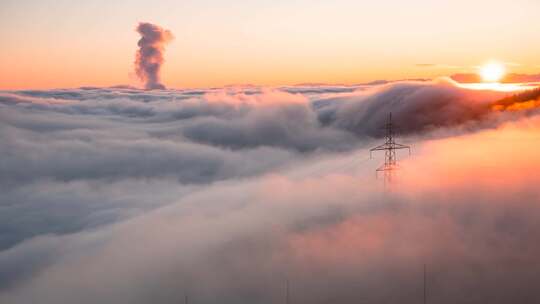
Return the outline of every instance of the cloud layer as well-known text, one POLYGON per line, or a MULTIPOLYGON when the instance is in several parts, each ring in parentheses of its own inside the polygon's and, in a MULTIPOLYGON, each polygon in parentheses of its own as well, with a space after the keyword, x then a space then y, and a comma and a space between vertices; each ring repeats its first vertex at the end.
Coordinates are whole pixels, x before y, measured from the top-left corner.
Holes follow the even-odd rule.
POLYGON ((304 86, 277 88, 235 87, 221 89, 142 91, 130 88, 86 88, 67 90, 0 92, 0 186, 2 193, 0 220, 0 302, 4 303, 87 303, 178 303, 187 295, 195 303, 274 303, 284 301, 285 280, 291 281, 291 299, 296 303, 420 302, 422 266, 429 265, 429 300, 445 303, 481 303, 536 302, 540 296, 533 284, 540 270, 537 241, 540 194, 529 176, 540 168, 540 160, 533 147, 539 147, 540 121, 535 107, 509 110, 508 105, 526 105, 536 96, 521 96, 501 100, 507 93, 465 90, 444 79, 432 82, 406 82, 348 87, 332 86, 304 86), (373 175, 381 159, 368 161, 368 147, 380 142, 381 126, 391 110, 403 136, 400 140, 413 145, 413 157, 403 160, 398 183, 387 193, 373 175), (515 151, 526 153, 516 159, 515 151))

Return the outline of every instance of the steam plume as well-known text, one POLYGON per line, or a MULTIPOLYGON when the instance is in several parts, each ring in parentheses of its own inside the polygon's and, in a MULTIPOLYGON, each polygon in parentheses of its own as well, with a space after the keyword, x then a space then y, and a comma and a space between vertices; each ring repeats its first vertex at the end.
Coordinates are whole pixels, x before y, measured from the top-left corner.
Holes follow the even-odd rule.
POLYGON ((137 27, 137 32, 142 36, 138 43, 139 48, 136 54, 135 68, 137 76, 145 83, 145 88, 150 90, 155 89, 165 89, 164 85, 160 83, 159 75, 161 67, 164 61, 163 56, 165 45, 174 38, 171 32, 151 23, 145 23, 141 22, 137 27))

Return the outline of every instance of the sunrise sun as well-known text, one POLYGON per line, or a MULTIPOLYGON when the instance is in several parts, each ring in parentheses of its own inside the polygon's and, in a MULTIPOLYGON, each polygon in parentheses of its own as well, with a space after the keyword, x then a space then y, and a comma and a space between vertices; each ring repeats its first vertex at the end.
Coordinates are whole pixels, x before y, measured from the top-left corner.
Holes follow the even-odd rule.
POLYGON ((483 65, 485 66, 480 67, 479 73, 481 77, 484 82, 500 82, 500 81, 504 76, 506 72, 505 70, 505 66, 503 64, 495 62, 490 63, 483 65))

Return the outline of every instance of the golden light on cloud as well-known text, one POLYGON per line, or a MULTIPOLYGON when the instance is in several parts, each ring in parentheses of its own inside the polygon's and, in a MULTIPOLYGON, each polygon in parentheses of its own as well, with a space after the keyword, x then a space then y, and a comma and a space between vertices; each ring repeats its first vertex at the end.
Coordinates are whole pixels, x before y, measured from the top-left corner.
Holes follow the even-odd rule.
POLYGON ((500 82, 500 81, 504 76, 506 72, 506 69, 504 65, 500 63, 496 62, 492 62, 487 64, 486 64, 480 68, 479 74, 484 82, 489 82, 493 83, 500 82))

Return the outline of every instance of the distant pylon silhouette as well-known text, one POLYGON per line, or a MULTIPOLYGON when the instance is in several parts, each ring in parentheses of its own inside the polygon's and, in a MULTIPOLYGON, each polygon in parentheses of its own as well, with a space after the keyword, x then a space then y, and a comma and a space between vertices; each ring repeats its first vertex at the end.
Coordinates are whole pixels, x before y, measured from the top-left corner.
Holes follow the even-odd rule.
POLYGON ((423 279, 423 304, 426 304, 427 302, 427 298, 426 293, 427 289, 426 284, 427 284, 426 279, 426 264, 424 264, 423 279))
POLYGON ((398 167, 396 155, 396 150, 401 149, 408 149, 410 156, 411 150, 410 146, 405 145, 401 144, 395 142, 394 137, 394 127, 392 121, 392 113, 390 113, 388 119, 387 123, 385 125, 386 132, 385 139, 385 143, 374 148, 370 149, 370 159, 372 156, 373 151, 385 151, 385 160, 384 164, 377 168, 376 173, 377 178, 379 172, 384 172, 384 181, 385 185, 388 183, 392 182, 393 177, 393 173, 398 167))

